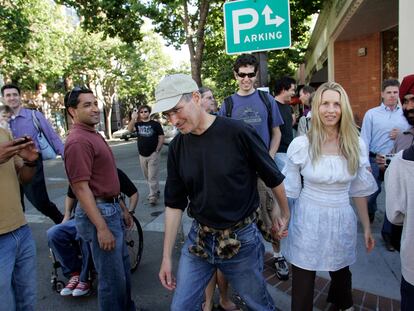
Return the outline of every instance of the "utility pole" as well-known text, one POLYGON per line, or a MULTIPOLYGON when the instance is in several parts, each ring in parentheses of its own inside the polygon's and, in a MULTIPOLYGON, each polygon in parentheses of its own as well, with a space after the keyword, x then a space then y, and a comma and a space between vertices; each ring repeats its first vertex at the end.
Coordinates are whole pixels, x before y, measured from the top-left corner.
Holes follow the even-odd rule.
POLYGON ((268 53, 266 52, 258 52, 254 53, 254 54, 257 59, 258 59, 259 63, 259 73, 258 80, 257 82, 259 87, 268 87, 268 53))

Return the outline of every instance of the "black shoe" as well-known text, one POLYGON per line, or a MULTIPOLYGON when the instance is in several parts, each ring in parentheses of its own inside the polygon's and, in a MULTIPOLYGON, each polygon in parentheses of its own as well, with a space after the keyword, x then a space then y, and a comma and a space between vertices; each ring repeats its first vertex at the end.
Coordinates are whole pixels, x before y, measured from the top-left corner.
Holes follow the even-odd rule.
POLYGON ((395 251, 395 249, 392 244, 391 241, 391 239, 389 235, 387 234, 382 234, 383 239, 385 244, 385 247, 388 251, 393 252, 395 251))
POLYGON ((283 256, 282 256, 275 258, 275 260, 274 264, 276 271, 276 275, 279 279, 280 280, 288 280, 289 278, 289 268, 285 259, 283 256))

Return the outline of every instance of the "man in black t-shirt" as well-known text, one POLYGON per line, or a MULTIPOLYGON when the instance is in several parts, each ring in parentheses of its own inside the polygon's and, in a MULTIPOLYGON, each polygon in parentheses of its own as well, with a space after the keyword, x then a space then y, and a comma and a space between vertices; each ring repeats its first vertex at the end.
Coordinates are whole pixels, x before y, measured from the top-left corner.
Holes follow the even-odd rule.
POLYGON ((276 154, 275 159, 277 166, 282 171, 286 161, 286 153, 288 148, 290 144, 293 139, 293 122, 294 114, 290 104, 292 96, 294 96, 295 92, 296 84, 295 80, 289 77, 283 77, 275 82, 275 99, 282 117, 284 124, 280 126, 281 134, 281 139, 279 147, 276 154))
POLYGON ((138 112, 132 112, 131 121, 128 125, 128 129, 131 133, 135 127, 138 137, 138 142, 137 140, 139 154, 140 166, 149 186, 149 191, 148 200, 151 205, 156 205, 159 197, 159 183, 158 179, 159 163, 159 154, 164 142, 164 132, 159 122, 150 119, 151 108, 145 104, 139 107, 138 112))
POLYGON ((175 290, 171 310, 176 311, 201 309, 204 290, 215 270, 219 269, 251 310, 275 310, 274 304, 266 288, 266 283, 262 275, 264 250, 262 236, 255 223, 255 212, 259 205, 259 197, 257 189, 257 175, 271 189, 281 209, 281 215, 272 214, 273 228, 279 239, 287 234, 286 229, 289 218, 289 211, 283 183, 284 176, 280 172, 270 156, 266 146, 254 128, 242 121, 215 116, 207 113, 201 106, 201 97, 197 85, 189 75, 175 74, 166 77, 160 82, 155 91, 156 103, 152 113, 161 112, 180 132, 170 144, 167 167, 168 174, 165 189, 165 230, 163 258, 159 274, 160 281, 165 288, 175 290), (182 251, 176 282, 172 271, 172 252, 183 211, 188 207, 194 220, 182 251))
MULTIPOLYGON (((81 240, 79 244, 78 241, 76 226, 74 217, 71 219, 72 212, 77 202, 75 195, 69 185, 65 201, 65 213, 62 223, 55 225, 47 230, 47 234, 48 244, 62 268, 62 273, 70 280, 60 293, 63 296, 82 296, 88 294, 90 290, 90 285, 88 281, 89 264, 91 257, 89 246, 81 240)), ((129 197, 129 205, 128 209, 123 203, 120 203, 124 213, 124 220, 127 227, 131 226, 133 221, 129 212, 133 212, 137 205, 139 197, 138 191, 134 184, 122 170, 117 169, 121 193, 129 197)))

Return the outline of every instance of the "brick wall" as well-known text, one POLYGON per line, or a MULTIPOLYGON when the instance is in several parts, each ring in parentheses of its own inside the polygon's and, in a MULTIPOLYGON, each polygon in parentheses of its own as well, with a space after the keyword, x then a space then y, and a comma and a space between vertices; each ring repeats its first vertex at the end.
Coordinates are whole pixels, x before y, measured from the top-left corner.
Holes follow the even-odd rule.
POLYGON ((381 99, 381 38, 380 33, 376 33, 351 40, 334 42, 334 67, 335 81, 341 84, 345 89, 350 99, 353 111, 361 122, 364 115, 367 110, 379 104, 381 99), (358 49, 363 47, 367 48, 367 52, 366 56, 358 56, 358 49))

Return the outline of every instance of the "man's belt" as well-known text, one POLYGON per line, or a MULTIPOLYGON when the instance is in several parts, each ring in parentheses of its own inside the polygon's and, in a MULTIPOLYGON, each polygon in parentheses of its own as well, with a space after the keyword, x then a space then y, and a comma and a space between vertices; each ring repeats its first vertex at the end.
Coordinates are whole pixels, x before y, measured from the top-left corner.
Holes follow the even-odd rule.
POLYGON ((224 259, 229 259, 236 255, 241 247, 241 243, 238 239, 235 231, 240 229, 256 221, 256 213, 252 213, 251 215, 245 218, 238 222, 234 225, 227 229, 216 229, 203 225, 199 223, 199 227, 197 233, 195 244, 189 246, 189 252, 197 256, 205 259, 209 257, 206 251, 205 239, 207 234, 215 234, 217 239, 217 245, 215 248, 215 252, 219 258, 224 259))
POLYGON ((369 157, 371 157, 375 158, 377 155, 378 154, 370 151, 369 153, 369 157))
POLYGON ((95 200, 96 203, 119 203, 119 196, 114 196, 116 197, 96 197, 95 200))

